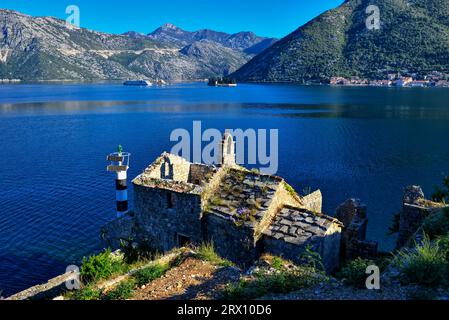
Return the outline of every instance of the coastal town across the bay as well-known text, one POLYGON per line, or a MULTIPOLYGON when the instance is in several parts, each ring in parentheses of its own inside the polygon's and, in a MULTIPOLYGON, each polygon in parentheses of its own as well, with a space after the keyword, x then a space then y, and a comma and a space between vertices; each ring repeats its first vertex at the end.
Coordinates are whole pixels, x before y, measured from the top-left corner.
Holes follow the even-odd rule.
POLYGON ((349 78, 341 77, 332 77, 330 80, 330 84, 336 86, 342 85, 343 86, 378 86, 387 87, 391 86, 404 87, 449 87, 449 74, 437 71, 433 71, 426 75, 419 75, 415 73, 410 73, 403 75, 399 73, 391 73, 386 76, 386 79, 376 79, 372 80, 354 76, 349 78))

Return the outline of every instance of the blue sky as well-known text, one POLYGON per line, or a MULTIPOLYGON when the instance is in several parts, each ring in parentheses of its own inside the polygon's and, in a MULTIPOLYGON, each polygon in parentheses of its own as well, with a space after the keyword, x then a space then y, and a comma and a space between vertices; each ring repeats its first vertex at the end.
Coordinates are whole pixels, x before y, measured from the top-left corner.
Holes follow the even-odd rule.
POLYGON ((1 0, 0 7, 15 10, 35 16, 53 16, 66 19, 65 8, 73 4, 80 6, 81 18, 81 26, 87 28, 110 33, 121 33, 131 30, 148 33, 165 23, 170 22, 184 29, 192 31, 205 28, 232 33, 243 31, 253 31, 262 36, 283 37, 314 17, 325 11, 341 4, 344 0, 236 0, 218 1, 194 0, 76 0, 1 0))

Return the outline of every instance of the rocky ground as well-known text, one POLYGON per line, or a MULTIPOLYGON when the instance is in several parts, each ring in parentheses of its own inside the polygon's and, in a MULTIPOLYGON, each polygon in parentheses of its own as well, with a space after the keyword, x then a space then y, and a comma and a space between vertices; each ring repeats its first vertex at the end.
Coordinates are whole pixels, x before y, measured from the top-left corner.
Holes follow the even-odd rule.
POLYGON ((345 285, 341 282, 333 279, 329 284, 321 284, 315 288, 307 289, 282 295, 272 295, 261 298, 263 300, 324 300, 335 300, 340 301, 344 300, 375 301, 387 300, 392 301, 419 300, 449 300, 449 293, 442 290, 438 290, 428 291, 427 289, 417 286, 402 286, 398 284, 391 284, 385 285, 379 290, 356 289, 345 285))
MULTIPOLYGON (((238 282, 241 277, 250 278, 252 273, 259 272, 263 269, 269 272, 274 270, 263 261, 245 274, 236 267, 222 267, 216 266, 209 262, 199 260, 193 257, 188 257, 178 266, 171 269, 161 278, 154 281, 148 285, 136 290, 132 300, 215 300, 220 298, 221 292, 227 284, 238 282)), ((347 285, 342 281, 331 277, 329 281, 323 282, 314 287, 285 294, 274 294, 261 297, 260 300, 365 300, 369 301, 382 300, 424 300, 429 299, 448 300, 449 292, 435 290, 430 292, 424 288, 416 286, 401 286, 399 282, 386 278, 381 281, 381 290, 358 289, 347 285)))
POLYGON ((261 298, 263 300, 339 300, 365 300, 369 301, 384 300, 408 300, 410 288, 407 288, 391 286, 385 287, 380 290, 375 290, 357 289, 346 286, 338 280, 331 280, 331 282, 321 284, 314 288, 308 289, 281 295, 272 295, 261 298))
POLYGON ((178 266, 171 269, 161 278, 154 281, 148 285, 136 290, 133 300, 206 300, 217 299, 220 291, 227 283, 238 281, 241 275, 241 271, 233 267, 217 267, 208 262, 189 257, 178 266))

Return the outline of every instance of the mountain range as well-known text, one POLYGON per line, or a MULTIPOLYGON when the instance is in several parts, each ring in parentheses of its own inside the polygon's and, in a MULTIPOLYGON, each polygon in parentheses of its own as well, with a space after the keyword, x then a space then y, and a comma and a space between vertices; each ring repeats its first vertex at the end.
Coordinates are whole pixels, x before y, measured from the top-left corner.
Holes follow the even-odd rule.
POLYGON ((277 40, 260 37, 250 32, 242 32, 234 35, 210 30, 202 30, 195 32, 185 31, 171 24, 167 24, 147 35, 131 32, 121 35, 108 34, 71 26, 67 28, 66 21, 50 17, 33 17, 14 11, 0 9, 0 78, 19 78, 25 80, 89 80, 143 78, 172 80, 185 80, 202 79, 217 76, 226 76, 235 71, 277 40))
POLYGON ((250 32, 231 34, 205 29, 193 32, 183 30, 171 24, 166 24, 149 34, 143 34, 131 31, 121 35, 114 35, 66 26, 65 21, 48 17, 32 17, 8 10, 0 10, 0 78, 9 77, 31 80, 71 79, 75 80, 141 78, 172 80, 190 80, 221 76, 228 76, 242 82, 325 82, 335 76, 349 77, 382 78, 389 73, 423 73, 434 71, 449 72, 449 0, 346 0, 342 5, 324 13, 280 40, 260 37, 250 32), (372 4, 379 8, 379 29, 367 29, 367 21, 372 15, 372 4))
POLYGON ((435 70, 448 72, 449 66, 449 0, 346 0, 342 5, 319 16, 279 41, 256 57, 231 76, 240 81, 269 82, 289 82, 328 81, 331 76, 377 78, 383 77, 388 73, 405 72, 424 73, 435 70), (378 6, 380 27, 378 30, 367 28, 366 21, 373 13, 367 8, 371 5, 378 6))
POLYGON ((220 44, 225 47, 246 53, 250 55, 260 53, 269 47, 277 41, 277 39, 260 37, 252 32, 241 32, 234 34, 229 34, 205 29, 194 32, 185 31, 171 24, 165 24, 164 26, 147 35, 150 39, 161 42, 183 47, 199 41, 211 41, 220 44))

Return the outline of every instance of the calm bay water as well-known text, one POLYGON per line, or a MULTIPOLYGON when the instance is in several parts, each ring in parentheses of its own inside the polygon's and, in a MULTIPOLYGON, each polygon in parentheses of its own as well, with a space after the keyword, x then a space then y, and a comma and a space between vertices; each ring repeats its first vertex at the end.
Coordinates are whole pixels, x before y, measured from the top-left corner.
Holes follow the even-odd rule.
POLYGON ((129 177, 134 178, 163 151, 169 151, 172 146, 169 140, 171 131, 177 128, 192 130, 192 121, 201 120, 204 128, 280 129, 279 174, 299 190, 309 187, 323 190, 325 212, 333 214, 337 206, 349 197, 361 198, 369 207, 369 237, 380 241, 383 249, 389 249, 395 239, 385 237, 393 215, 400 209, 403 186, 414 184, 422 185, 429 194, 449 171, 449 90, 434 88, 334 88, 325 86, 267 85, 241 85, 237 88, 211 88, 199 83, 173 85, 161 88, 133 88, 114 84, 78 85, 0 85, 0 137, 2 153, 0 171, 0 288, 8 295, 62 273, 68 264, 78 264, 83 256, 100 249, 99 228, 115 216, 115 194, 114 177, 105 171, 105 158, 120 142, 132 155, 129 177))

